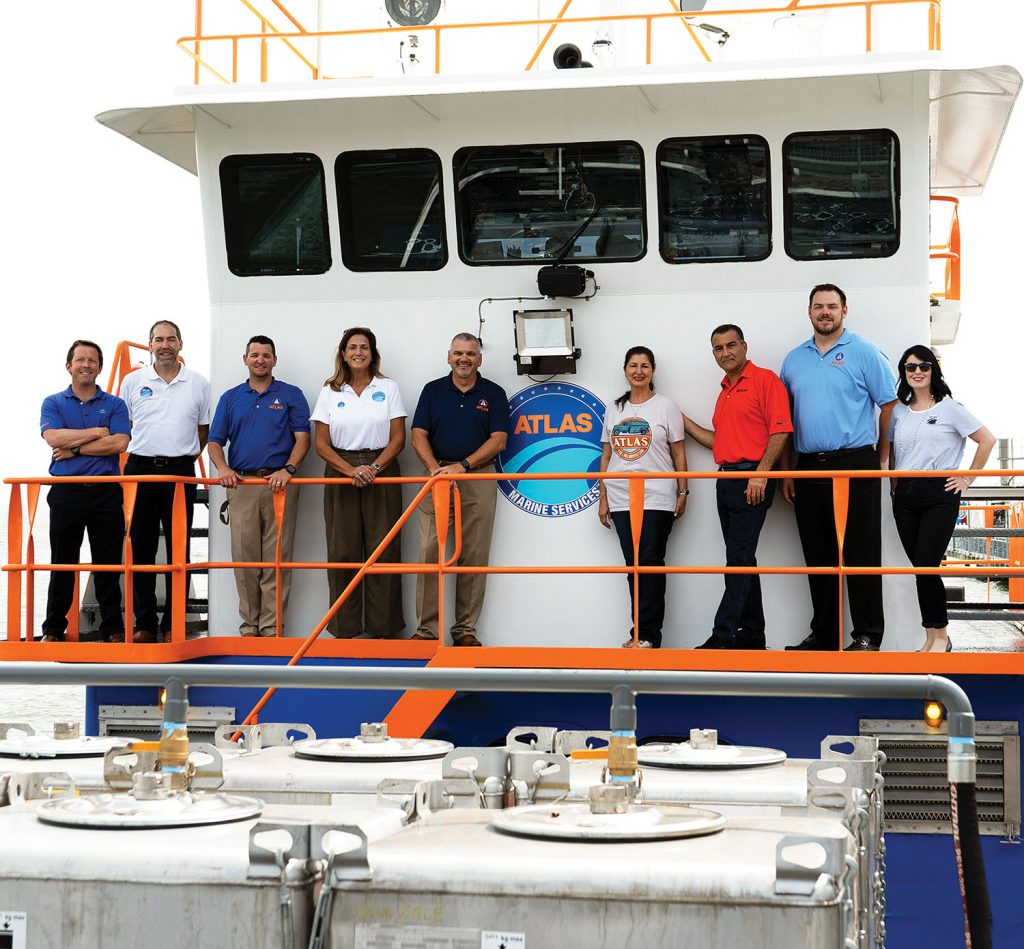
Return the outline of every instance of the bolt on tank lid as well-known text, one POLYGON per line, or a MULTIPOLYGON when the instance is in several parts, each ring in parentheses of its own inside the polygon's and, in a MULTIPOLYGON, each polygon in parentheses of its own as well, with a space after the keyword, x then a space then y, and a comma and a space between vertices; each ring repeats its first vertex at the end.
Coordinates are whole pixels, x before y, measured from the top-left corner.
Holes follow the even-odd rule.
POLYGON ((364 742, 374 743, 387 741, 388 735, 388 728, 387 723, 377 722, 371 723, 361 723, 359 738, 364 742))

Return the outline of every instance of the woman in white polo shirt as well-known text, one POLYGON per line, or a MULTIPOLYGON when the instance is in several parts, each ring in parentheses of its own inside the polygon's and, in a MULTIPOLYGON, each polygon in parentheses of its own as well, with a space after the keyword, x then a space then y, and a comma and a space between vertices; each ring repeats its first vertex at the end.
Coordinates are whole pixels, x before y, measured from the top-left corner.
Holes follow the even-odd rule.
MULTIPOLYGON (((363 326, 345 330, 337 351, 335 374, 324 383, 313 413, 316 452, 326 462, 325 477, 340 480, 325 486, 324 505, 329 562, 363 562, 370 556, 403 512, 400 484, 374 485, 376 477, 400 477, 398 457, 405 444, 405 411, 397 384, 380 373, 380 357, 374 333, 363 326)), ((336 637, 350 638, 364 634, 371 637, 386 638, 400 635, 404 628, 400 574, 366 576, 331 620, 327 630, 336 637)), ((331 603, 335 602, 355 574, 353 569, 327 570, 331 603)), ((379 558, 378 563, 394 563, 400 561, 400 538, 396 536, 379 558)))
MULTIPOLYGON (((889 454, 890 468, 905 470, 947 470, 961 468, 967 437, 978 445, 969 468, 980 471, 985 466, 996 439, 961 403, 954 400, 933 350, 916 344, 905 351, 898 364, 897 405, 893 408, 888 437, 893 446, 889 454)), ((938 567, 944 555, 958 516, 961 494, 975 479, 966 477, 902 477, 892 480, 893 513, 902 544, 914 567, 938 567)), ((948 620, 945 587, 938 575, 916 575, 917 592, 926 638, 919 652, 952 650, 947 632, 948 620)))

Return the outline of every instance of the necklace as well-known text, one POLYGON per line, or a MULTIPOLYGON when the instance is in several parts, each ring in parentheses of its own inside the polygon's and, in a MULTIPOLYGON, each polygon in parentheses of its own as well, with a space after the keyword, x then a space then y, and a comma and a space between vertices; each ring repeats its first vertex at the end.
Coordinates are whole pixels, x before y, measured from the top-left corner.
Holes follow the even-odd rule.
POLYGON ((908 406, 909 411, 907 416, 897 428, 896 436, 897 464, 902 466, 904 459, 911 457, 922 429, 928 423, 927 414, 936 402, 932 395, 924 409, 916 410, 908 406), (907 423, 917 415, 917 423, 911 432, 906 433, 907 423))

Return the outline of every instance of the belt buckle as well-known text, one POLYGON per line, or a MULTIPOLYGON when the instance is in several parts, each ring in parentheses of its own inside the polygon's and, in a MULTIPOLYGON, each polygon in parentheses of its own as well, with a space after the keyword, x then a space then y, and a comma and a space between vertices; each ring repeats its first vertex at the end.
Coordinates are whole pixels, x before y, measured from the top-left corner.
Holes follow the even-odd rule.
POLYGON ((168 467, 168 458, 165 456, 153 456, 153 465, 156 467, 168 467))

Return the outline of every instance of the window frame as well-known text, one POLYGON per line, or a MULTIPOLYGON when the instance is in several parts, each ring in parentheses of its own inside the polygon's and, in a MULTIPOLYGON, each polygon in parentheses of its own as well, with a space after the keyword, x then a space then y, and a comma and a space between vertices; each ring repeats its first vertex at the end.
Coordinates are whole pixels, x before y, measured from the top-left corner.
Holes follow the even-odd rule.
POLYGON ((469 145, 458 148, 452 155, 452 179, 456 225, 457 251, 461 261, 470 267, 544 266, 553 264, 553 259, 548 257, 522 259, 470 260, 464 251, 464 231, 460 197, 461 193, 458 165, 460 155, 468 151, 499 149, 519 150, 597 146, 612 146, 627 145, 636 149, 639 159, 639 220, 642 236, 641 252, 638 256, 627 258, 593 257, 565 257, 560 263, 567 265, 574 264, 588 264, 637 263, 647 256, 649 248, 649 232, 647 219, 648 205, 646 183, 646 157, 644 149, 637 141, 630 139, 617 139, 613 140, 544 142, 537 143, 469 145))
MULTIPOLYGON (((225 254, 228 268, 233 275, 241 278, 256 277, 291 277, 318 276, 326 273, 333 267, 333 258, 327 198, 327 178, 323 162, 318 154, 311 152, 274 152, 270 153, 234 153, 223 157, 218 164, 218 182, 220 189, 225 254), (326 258, 324 266, 297 270, 281 270, 265 271, 239 270, 232 263, 232 243, 229 238, 229 222, 228 191, 225 187, 225 171, 232 163, 241 166, 244 162, 250 166, 282 163, 282 159, 297 158, 311 159, 310 164, 319 169, 321 185, 321 210, 323 226, 323 243, 326 258)), ((230 200, 237 205, 237 192, 230 200)))
POLYGON ((734 134, 678 136, 662 140, 657 146, 655 158, 656 166, 658 242, 660 256, 663 261, 671 265, 747 263, 764 261, 771 256, 774 248, 772 169, 771 148, 768 141, 764 136, 754 133, 736 133, 734 134), (669 258, 666 254, 664 239, 662 200, 664 193, 661 161, 664 149, 671 143, 682 141, 693 142, 720 141, 732 138, 738 138, 755 140, 764 146, 765 159, 766 217, 768 247, 763 255, 747 257, 713 258, 692 257, 688 258, 669 258))
POLYGON ((798 262, 812 262, 854 260, 878 260, 890 258, 897 254, 902 244, 902 152, 900 138, 894 130, 887 127, 868 128, 825 129, 807 130, 789 133, 782 141, 781 168, 783 192, 783 227, 784 245, 787 256, 798 262), (804 136, 835 136, 873 133, 889 135, 893 144, 894 186, 894 238, 892 250, 883 254, 864 254, 854 253, 838 255, 807 256, 794 253, 791 238, 792 199, 788 187, 789 182, 787 152, 791 139, 804 136))
POLYGON ((421 273, 436 272, 447 266, 450 256, 448 245, 448 230, 444 194, 443 162, 440 156, 433 148, 415 146, 411 147, 350 149, 339 153, 334 160, 335 194, 339 223, 339 241, 343 266, 353 273, 421 273), (356 252, 350 236, 355 231, 350 202, 342 200, 343 164, 346 156, 408 153, 412 152, 427 153, 436 162, 438 186, 437 200, 440 206, 442 231, 442 257, 437 266, 411 268, 393 267, 356 266, 350 258, 356 252))

